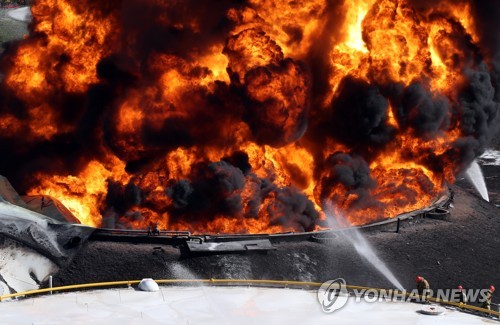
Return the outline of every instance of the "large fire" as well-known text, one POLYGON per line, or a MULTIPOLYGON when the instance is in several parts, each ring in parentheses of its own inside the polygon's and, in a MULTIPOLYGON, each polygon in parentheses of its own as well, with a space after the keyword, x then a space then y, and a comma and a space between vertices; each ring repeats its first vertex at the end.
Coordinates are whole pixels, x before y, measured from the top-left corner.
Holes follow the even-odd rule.
POLYGON ((162 229, 217 233, 252 233, 314 230, 326 226, 322 206, 328 201, 353 224, 365 224, 428 205, 482 149, 499 117, 492 51, 482 39, 482 27, 474 1, 436 1, 428 5, 412 0, 298 1, 249 0, 245 1, 39 0, 31 7, 34 17, 29 38, 10 46, 0 60, 5 76, 0 88, 0 137, 3 159, 0 172, 12 179, 15 185, 30 195, 41 194, 56 197, 84 224, 100 227, 143 228, 157 222, 162 229))

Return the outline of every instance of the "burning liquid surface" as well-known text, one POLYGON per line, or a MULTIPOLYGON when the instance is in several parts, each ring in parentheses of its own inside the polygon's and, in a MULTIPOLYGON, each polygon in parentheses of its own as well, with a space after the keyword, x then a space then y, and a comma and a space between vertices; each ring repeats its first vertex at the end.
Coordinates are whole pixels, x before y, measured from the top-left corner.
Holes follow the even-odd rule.
POLYGON ((210 4, 196 1, 148 1, 128 0, 99 3, 86 0, 36 1, 32 8, 34 20, 30 37, 8 49, 0 61, 5 77, 0 87, 0 147, 11 156, 0 163, 0 173, 7 175, 22 192, 55 196, 85 224, 111 228, 144 228, 155 222, 163 229, 218 233, 250 233, 316 230, 327 225, 319 203, 330 199, 352 225, 368 223, 428 205, 438 193, 482 151, 499 119, 496 44, 484 34, 499 6, 471 1, 439 1, 428 6, 410 0, 304 1, 219 1, 210 4))

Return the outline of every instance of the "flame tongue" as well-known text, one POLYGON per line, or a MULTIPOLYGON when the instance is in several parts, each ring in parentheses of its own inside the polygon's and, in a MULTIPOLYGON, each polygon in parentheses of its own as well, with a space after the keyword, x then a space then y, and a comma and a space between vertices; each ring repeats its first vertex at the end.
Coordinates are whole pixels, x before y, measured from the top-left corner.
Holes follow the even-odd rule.
POLYGON ((1 161, 0 170, 30 195, 41 194, 57 197, 85 224, 106 227, 144 228, 155 221, 164 229, 219 233, 250 233, 315 230, 323 226, 321 207, 328 200, 354 224, 368 223, 428 205, 486 143, 500 117, 494 57, 496 48, 482 38, 488 14, 474 2, 439 1, 428 7, 410 0, 359 0, 336 4, 325 1, 244 1, 236 5, 227 0, 208 4, 191 0, 172 2, 127 0, 100 4, 87 0, 37 1, 32 9, 35 20, 30 38, 10 48, 1 59, 6 76, 0 87, 0 143, 11 159, 1 161))

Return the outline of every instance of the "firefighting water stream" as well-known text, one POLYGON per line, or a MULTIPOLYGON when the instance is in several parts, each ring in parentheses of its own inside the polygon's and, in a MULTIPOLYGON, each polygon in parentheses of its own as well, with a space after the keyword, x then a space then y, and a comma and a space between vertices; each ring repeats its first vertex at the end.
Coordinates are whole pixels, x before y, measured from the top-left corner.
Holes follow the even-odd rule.
POLYGON ((493 33, 495 20, 481 1, 357 0, 353 1, 327 0, 157 1, 129 0, 98 2, 91 0, 35 0, 32 7, 33 21, 26 39, 8 45, 0 58, 0 74, 6 76, 0 83, 0 149, 10 157, 0 160, 0 174, 6 176, 21 194, 50 196, 59 200, 85 225, 107 228, 145 229, 156 222, 160 229, 185 230, 195 233, 268 233, 313 231, 328 228, 320 202, 331 200, 352 225, 368 224, 428 206, 442 193, 444 184, 452 184, 488 144, 500 119, 500 51, 493 33))
MULTIPOLYGON (((337 232, 341 237, 341 238, 346 240, 352 244, 358 254, 368 262, 389 281, 393 284, 396 289, 400 290, 404 290, 404 288, 386 264, 381 260, 371 244, 368 241, 359 229, 352 227, 345 230, 341 230, 337 232)), ((335 208, 331 202, 325 202, 323 208, 326 215, 328 224, 332 228, 346 228, 351 226, 348 220, 335 208)))
POLYGON ((471 165, 467 170, 465 175, 466 175, 467 180, 471 183, 481 196, 482 198, 488 202, 489 202, 489 196, 487 188, 481 168, 478 163, 477 160, 474 160, 471 165))

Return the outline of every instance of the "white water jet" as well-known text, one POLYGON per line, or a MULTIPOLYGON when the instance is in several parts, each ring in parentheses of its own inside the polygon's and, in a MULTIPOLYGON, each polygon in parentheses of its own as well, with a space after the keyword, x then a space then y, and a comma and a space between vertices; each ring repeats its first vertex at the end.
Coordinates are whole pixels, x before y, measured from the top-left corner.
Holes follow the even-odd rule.
MULTIPOLYGON (((350 242, 356 250, 358 254, 375 267, 376 270, 378 271, 399 290, 404 290, 404 288, 387 266, 378 256, 371 244, 368 242, 359 229, 353 227, 351 228, 339 231, 343 238, 344 238, 350 242)), ((331 203, 326 203, 323 210, 327 218, 330 228, 342 228, 351 226, 348 220, 343 216, 334 213, 331 203)))
POLYGON ((482 172, 482 171, 477 161, 478 160, 474 160, 469 167, 466 172, 465 175, 467 179, 474 187, 485 201, 489 202, 489 196, 488 192, 482 172))
POLYGON ((196 275, 189 269, 181 264, 177 263, 168 265, 166 266, 170 266, 170 270, 172 274, 175 279, 196 279, 200 278, 196 275))

